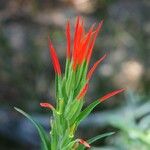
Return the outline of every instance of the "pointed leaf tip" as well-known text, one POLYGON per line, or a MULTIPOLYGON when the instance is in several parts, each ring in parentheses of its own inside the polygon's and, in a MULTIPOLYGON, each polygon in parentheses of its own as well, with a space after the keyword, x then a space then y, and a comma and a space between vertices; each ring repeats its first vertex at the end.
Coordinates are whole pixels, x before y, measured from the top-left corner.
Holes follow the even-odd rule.
POLYGON ((71 40, 70 27, 70 22, 68 19, 66 26, 66 32, 67 46, 67 50, 66 54, 67 58, 70 58, 71 56, 71 40))
POLYGON ((87 51, 89 51, 87 57, 87 62, 89 63, 91 58, 94 45, 98 34, 103 24, 103 19, 98 25, 95 31, 95 33, 92 41, 89 46, 89 50, 87 51))
POLYGON ((61 70, 60 65, 57 54, 56 53, 55 48, 54 48, 52 43, 49 37, 48 36, 49 49, 52 60, 54 68, 56 74, 61 75, 61 70))
POLYGON ((40 106, 46 108, 50 109, 54 109, 54 107, 49 103, 40 103, 40 106))
POLYGON ((79 100, 84 97, 88 89, 89 85, 87 82, 81 90, 77 97, 78 101, 79 100))
POLYGON ((79 139, 79 143, 83 144, 86 148, 90 148, 91 147, 85 140, 81 139, 79 139))
POLYGON ((102 102, 112 97, 113 96, 114 96, 124 91, 125 91, 124 87, 123 89, 116 90, 105 95, 98 100, 101 102, 102 102))
POLYGON ((104 55, 104 56, 99 59, 99 60, 95 62, 91 69, 89 71, 87 75, 87 79, 90 80, 91 77, 98 65, 106 58, 107 54, 104 55))
POLYGON ((110 136, 116 133, 114 132, 108 132, 110 133, 106 133, 99 135, 98 135, 88 140, 89 145, 90 144, 94 143, 94 142, 106 137, 110 136))

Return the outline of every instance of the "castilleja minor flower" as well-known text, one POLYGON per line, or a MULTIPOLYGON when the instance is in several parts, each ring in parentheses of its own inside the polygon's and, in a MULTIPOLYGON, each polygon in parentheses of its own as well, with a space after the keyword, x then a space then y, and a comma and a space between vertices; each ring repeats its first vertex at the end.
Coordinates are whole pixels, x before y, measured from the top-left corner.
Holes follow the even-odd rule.
MULTIPOLYGON (((76 128, 76 127, 80 121, 84 119, 92 110, 95 106, 109 98, 124 91, 124 89, 122 89, 116 90, 105 95, 98 99, 88 106, 85 110, 81 111, 82 106, 84 101, 83 100, 88 90, 89 84, 89 79, 90 81, 92 75, 99 64, 106 58, 107 54, 105 54, 96 61, 89 71, 88 72, 88 68, 92 54, 94 45, 98 34, 102 26, 103 22, 103 20, 96 26, 94 23, 87 32, 85 32, 83 19, 81 17, 77 17, 76 23, 75 26, 74 36, 72 38, 71 34, 71 30, 70 21, 67 21, 66 28, 66 38, 67 42, 66 53, 66 65, 64 77, 63 76, 62 77, 60 64, 55 50, 49 38, 49 45, 50 53, 56 75, 56 91, 58 100, 58 104, 56 104, 56 110, 58 113, 63 115, 66 119, 70 121, 71 126, 70 137, 72 137, 76 128)), ((41 106, 44 107, 52 108, 54 107, 50 104, 41 103, 41 106)), ((86 147, 90 147, 90 145, 83 140, 80 140, 80 143, 85 145, 86 147)))
MULTIPOLYGON (((91 57, 93 52, 93 48, 98 34, 102 26, 103 22, 102 20, 97 26, 94 23, 86 33, 84 26, 84 22, 81 17, 77 17, 74 34, 75 35, 71 36, 71 30, 70 21, 67 21, 66 28, 66 37, 67 41, 66 52, 66 62, 65 71, 63 75, 62 73, 59 60, 54 47, 49 37, 48 39, 49 49, 51 58, 55 72, 56 76, 55 85, 56 101, 56 105, 55 107, 49 103, 45 102, 40 104, 40 106, 52 110, 53 114, 53 118, 51 121, 51 125, 50 140, 47 140, 47 136, 40 125, 35 125, 38 130, 44 146, 44 150, 79 150, 77 149, 83 150, 85 145, 86 149, 92 147, 88 144, 91 144, 90 140, 85 141, 82 139, 74 139, 75 132, 77 128, 81 121, 85 119, 96 106, 102 102, 124 91, 126 89, 121 89, 113 91, 95 100, 89 105, 84 109, 82 109, 85 101, 85 96, 88 90, 90 80, 95 70, 102 61, 106 58, 107 54, 105 54, 96 61, 93 66, 88 70, 91 57)), ((28 117, 31 121, 31 118, 21 110, 15 109, 28 117)), ((34 126, 36 123, 33 120, 34 126)))

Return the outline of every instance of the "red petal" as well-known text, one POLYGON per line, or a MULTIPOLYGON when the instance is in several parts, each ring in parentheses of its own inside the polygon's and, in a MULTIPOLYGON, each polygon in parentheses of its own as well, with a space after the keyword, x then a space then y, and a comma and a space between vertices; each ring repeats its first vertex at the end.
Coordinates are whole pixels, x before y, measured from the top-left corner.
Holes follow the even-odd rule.
POLYGON ((107 99, 111 98, 111 97, 116 95, 126 90, 124 89, 121 89, 117 90, 107 94, 98 100, 101 102, 105 101, 107 99))
POLYGON ((61 70, 59 61, 55 50, 50 40, 50 38, 48 38, 49 44, 49 48, 52 60, 55 72, 59 75, 61 75, 61 70))
POLYGON ((87 82, 85 85, 81 90, 77 97, 78 101, 79 100, 84 97, 88 89, 89 85, 87 82))
POLYGON ((49 103, 40 103, 40 106, 46 108, 53 109, 54 107, 49 103))
POLYGON ((66 31, 67 45, 67 56, 69 59, 71 55, 70 44, 71 46, 71 41, 70 28, 70 22, 68 20, 66 27, 66 31))
POLYGON ((79 143, 83 144, 85 147, 90 148, 91 147, 87 142, 82 139, 79 139, 79 143))
POLYGON ((97 61, 96 61, 90 70, 87 75, 87 79, 90 80, 91 77, 96 68, 99 64, 101 62, 106 58, 107 54, 106 54, 102 57, 97 61))

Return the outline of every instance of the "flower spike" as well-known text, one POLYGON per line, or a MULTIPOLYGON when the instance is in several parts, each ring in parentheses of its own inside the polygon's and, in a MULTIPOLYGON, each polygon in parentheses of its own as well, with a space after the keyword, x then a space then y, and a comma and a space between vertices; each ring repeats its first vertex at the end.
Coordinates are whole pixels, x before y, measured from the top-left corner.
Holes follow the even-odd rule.
POLYGON ((50 52, 53 64, 54 68, 56 74, 61 75, 61 70, 59 61, 55 50, 52 44, 52 42, 51 42, 49 37, 48 36, 49 48, 50 52))
POLYGON ((49 37, 48 38, 49 51, 55 73, 55 88, 56 106, 53 106, 52 104, 45 102, 40 103, 40 107, 49 109, 47 110, 52 112, 53 116, 50 121, 51 129, 49 138, 51 139, 47 141, 47 134, 40 125, 35 122, 28 114, 21 110, 15 107, 16 110, 24 115, 34 124, 38 131, 41 139, 44 146, 43 148, 47 150, 52 149, 54 150, 58 148, 61 150, 66 150, 87 149, 91 147, 91 143, 90 140, 86 141, 82 139, 75 138, 75 133, 81 121, 86 118, 97 105, 106 100, 124 91, 126 89, 121 89, 113 91, 109 93, 98 99, 97 99, 84 109, 83 106, 86 100, 84 99, 89 87, 89 82, 95 70, 102 61, 106 58, 107 54, 104 55, 96 61, 89 70, 89 65, 93 51, 94 45, 98 34, 101 29, 103 23, 103 19, 96 27, 95 22, 86 32, 84 26, 84 20, 79 15, 76 19, 75 27, 73 37, 71 37, 71 27, 70 20, 67 21, 65 34, 66 36, 66 58, 65 71, 62 75, 60 63, 55 49, 49 37))
POLYGON ((99 98, 99 101, 102 102, 112 97, 113 96, 114 96, 126 90, 124 89, 118 89, 120 90, 116 90, 105 95, 101 98, 99 98))
POLYGON ((54 109, 54 107, 49 103, 40 103, 40 106, 46 108, 50 109, 54 109))
POLYGON ((90 70, 87 75, 87 79, 90 80, 91 77, 97 66, 106 58, 107 54, 106 54, 102 57, 97 61, 96 61, 90 70))
POLYGON ((79 143, 84 145, 86 148, 90 148, 92 146, 88 145, 90 144, 88 143, 84 140, 83 139, 79 139, 79 143))

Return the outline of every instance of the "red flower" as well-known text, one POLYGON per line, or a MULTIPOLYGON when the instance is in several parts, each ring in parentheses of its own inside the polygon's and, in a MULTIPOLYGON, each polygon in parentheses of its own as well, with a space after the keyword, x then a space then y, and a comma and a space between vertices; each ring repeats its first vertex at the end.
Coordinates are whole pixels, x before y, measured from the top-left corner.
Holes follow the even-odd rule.
POLYGON ((118 94, 126 90, 124 89, 120 89, 115 91, 114 91, 107 94, 100 98, 99 99, 100 102, 102 102, 112 97, 113 96, 118 94))
MULTIPOLYGON (((92 53, 92 52, 96 38, 100 29, 101 29, 103 22, 103 21, 100 22, 98 26, 94 31, 94 27, 95 25, 94 23, 86 34, 85 35, 84 24, 83 20, 79 17, 77 17, 77 19, 75 27, 74 40, 72 54, 73 68, 75 71, 77 66, 82 64, 85 60, 88 64, 89 63, 92 53)), ((66 27, 67 46, 67 56, 69 59, 71 54, 70 43, 70 25, 69 20, 66 27)))
POLYGON ((61 70, 59 61, 55 50, 52 44, 52 43, 48 37, 49 44, 49 48, 52 60, 54 68, 56 74, 61 75, 61 70))

